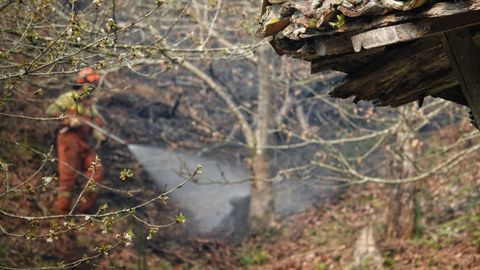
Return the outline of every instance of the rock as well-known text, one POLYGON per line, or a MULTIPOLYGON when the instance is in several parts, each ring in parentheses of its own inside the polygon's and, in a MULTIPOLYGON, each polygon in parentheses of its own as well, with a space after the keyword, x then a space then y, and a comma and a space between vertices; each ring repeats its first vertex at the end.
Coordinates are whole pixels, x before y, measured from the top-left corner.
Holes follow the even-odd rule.
POLYGON ((353 257, 353 261, 347 269, 350 270, 380 270, 384 269, 383 264, 384 260, 377 248, 375 242, 373 228, 372 224, 367 226, 363 228, 358 239, 355 244, 354 252, 353 257))

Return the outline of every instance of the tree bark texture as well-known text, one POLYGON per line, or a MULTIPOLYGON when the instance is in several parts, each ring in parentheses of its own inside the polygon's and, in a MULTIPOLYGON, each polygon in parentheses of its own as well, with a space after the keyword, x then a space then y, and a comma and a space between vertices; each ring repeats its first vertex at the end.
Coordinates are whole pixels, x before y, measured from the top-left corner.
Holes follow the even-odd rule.
POLYGON ((274 218, 271 189, 269 179, 270 175, 268 157, 264 154, 254 154, 252 161, 252 170, 254 179, 251 185, 250 217, 250 228, 252 232, 256 232, 266 228, 270 225, 274 218))
POLYGON ((269 226, 274 219, 274 215, 271 190, 269 179, 270 179, 269 153, 265 148, 268 144, 270 140, 270 130, 271 124, 274 120, 273 107, 273 95, 271 87, 269 70, 273 70, 269 66, 269 59, 274 59, 268 52, 264 45, 258 52, 257 64, 259 80, 258 105, 258 109, 255 132, 255 146, 252 150, 252 173, 254 178, 251 187, 251 195, 250 214, 251 220, 250 225, 252 230, 256 231, 269 226))
MULTIPOLYGON (((416 229, 416 207, 417 181, 410 183, 403 183, 397 184, 392 188, 387 215, 386 240, 399 239, 409 239, 413 237, 416 229)), ((410 129, 405 118, 397 136, 398 152, 402 160, 395 160, 390 168, 392 169, 392 176, 406 178, 412 176, 415 170, 414 166, 412 162, 415 157, 415 149, 412 143, 414 138, 413 133, 410 129)), ((412 112, 408 106, 405 110, 405 115, 408 115, 412 112)))

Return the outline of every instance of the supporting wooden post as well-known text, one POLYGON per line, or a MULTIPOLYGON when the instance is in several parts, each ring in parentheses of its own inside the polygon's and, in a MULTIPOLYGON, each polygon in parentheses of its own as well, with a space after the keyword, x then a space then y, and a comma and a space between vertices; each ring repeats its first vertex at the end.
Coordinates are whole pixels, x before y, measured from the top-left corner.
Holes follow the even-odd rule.
POLYGON ((457 76, 464 96, 472 112, 475 121, 478 126, 480 123, 480 53, 474 43, 470 31, 466 28, 458 30, 443 33, 443 44, 448 56, 453 69, 457 76))

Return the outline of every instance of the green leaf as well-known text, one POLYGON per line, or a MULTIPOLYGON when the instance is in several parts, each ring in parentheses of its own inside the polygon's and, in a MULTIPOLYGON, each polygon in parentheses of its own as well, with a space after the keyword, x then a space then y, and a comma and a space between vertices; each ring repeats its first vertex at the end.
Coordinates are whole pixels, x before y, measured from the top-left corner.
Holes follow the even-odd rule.
POLYGON ((198 164, 196 170, 196 174, 202 174, 203 172, 203 168, 202 164, 198 164))
POLYGON ((118 30, 117 29, 117 25, 116 21, 112 18, 110 18, 107 20, 106 27, 109 32, 114 31, 118 30))
POLYGON ((346 24, 345 16, 342 14, 335 16, 337 17, 337 21, 335 22, 329 22, 329 26, 330 25, 335 28, 339 28, 346 24))
POLYGON ((95 247, 94 250, 96 252, 102 253, 106 255, 108 255, 109 251, 113 248, 113 245, 109 244, 107 244, 100 247, 95 247))
POLYGON ((186 222, 186 218, 184 214, 180 212, 176 217, 176 222, 182 224, 186 222))
POLYGON ((101 212, 103 212, 107 210, 108 209, 108 205, 109 204, 105 203, 103 205, 99 207, 98 211, 101 212))
POLYGON ((120 173, 120 180, 124 181, 128 179, 129 178, 133 177, 133 173, 131 169, 122 169, 120 173))
POLYGON ((207 3, 208 7, 211 9, 215 8, 217 5, 217 0, 208 0, 207 3))
POLYGON ((163 194, 160 196, 161 203, 162 202, 165 206, 168 202, 169 198, 167 195, 163 194))
POLYGON ((149 231, 147 238, 146 238, 147 240, 151 240, 156 233, 158 232, 159 228, 155 226, 152 226, 149 231))

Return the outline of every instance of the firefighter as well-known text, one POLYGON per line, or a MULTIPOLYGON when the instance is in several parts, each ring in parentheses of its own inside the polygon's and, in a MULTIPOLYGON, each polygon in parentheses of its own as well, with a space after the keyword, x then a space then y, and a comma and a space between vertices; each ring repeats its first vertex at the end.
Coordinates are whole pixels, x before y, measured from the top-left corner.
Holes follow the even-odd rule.
MULTIPOLYGON (((100 144, 105 138, 103 134, 96 130, 94 130, 81 119, 83 119, 93 122, 99 126, 103 126, 103 121, 97 110, 92 97, 92 93, 98 83, 101 75, 92 68, 84 68, 77 75, 75 86, 76 90, 71 91, 61 94, 47 109, 48 116, 66 116, 61 121, 61 127, 58 133, 56 142, 57 146, 59 182, 57 197, 54 204, 54 210, 56 214, 65 214, 69 213, 72 206, 73 199, 78 199, 72 195, 76 185, 80 185, 80 189, 83 189, 89 178, 97 183, 101 183, 104 176, 104 170, 98 160, 95 167, 91 165, 96 161, 96 154, 93 147, 92 137, 100 144)), ((83 194, 76 209, 82 213, 86 213, 90 212, 94 209, 98 195, 96 191, 88 187, 83 194)))

